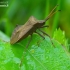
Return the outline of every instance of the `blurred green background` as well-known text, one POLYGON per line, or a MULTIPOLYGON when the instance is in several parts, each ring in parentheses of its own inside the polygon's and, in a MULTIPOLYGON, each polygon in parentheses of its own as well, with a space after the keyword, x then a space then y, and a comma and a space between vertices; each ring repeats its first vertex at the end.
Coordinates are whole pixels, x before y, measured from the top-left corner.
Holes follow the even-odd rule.
POLYGON ((58 4, 59 4, 59 5, 56 10, 61 10, 61 12, 56 13, 51 19, 46 22, 47 25, 48 23, 49 27, 50 28, 44 28, 45 32, 46 32, 51 36, 53 36, 53 34, 57 27, 58 29, 60 26, 61 30, 65 31, 66 36, 69 40, 70 38, 70 0, 34 0, 36 1, 32 0, 0 0, 0 4, 4 4, 7 6, 5 7, 1 7, 0 5, 0 30, 4 32, 4 33, 10 37, 12 32, 16 26, 16 24, 20 24, 19 25, 23 24, 27 21, 29 17, 33 15, 35 17, 40 20, 41 19, 45 19, 53 8, 58 4))

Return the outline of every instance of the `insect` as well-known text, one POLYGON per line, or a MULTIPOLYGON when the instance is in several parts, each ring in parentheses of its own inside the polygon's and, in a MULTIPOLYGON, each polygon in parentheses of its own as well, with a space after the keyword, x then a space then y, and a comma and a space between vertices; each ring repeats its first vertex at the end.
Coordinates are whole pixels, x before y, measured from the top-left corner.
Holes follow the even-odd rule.
POLYGON ((50 36, 41 30, 39 29, 41 28, 48 27, 48 25, 44 26, 45 22, 53 15, 57 12, 60 10, 58 10, 54 12, 54 11, 58 5, 56 5, 50 13, 46 19, 42 20, 38 20, 32 16, 28 19, 28 20, 24 25, 20 25, 15 28, 12 34, 10 41, 11 44, 14 44, 29 36, 30 34, 31 36, 31 37, 26 47, 28 47, 28 46, 32 39, 32 35, 34 32, 38 34, 42 37, 44 38, 44 36, 43 36, 38 32, 36 31, 37 29, 43 33, 44 34, 48 36, 50 36))
MULTIPOLYGON (((45 38, 43 35, 36 31, 37 29, 41 32, 46 35, 51 39, 50 36, 41 30, 39 29, 41 28, 48 27, 48 25, 44 26, 46 25, 44 25, 47 20, 51 18, 50 17, 54 15, 56 12, 61 11, 59 10, 58 10, 54 12, 54 11, 58 5, 56 5, 50 13, 46 19, 42 20, 38 20, 32 16, 29 18, 27 22, 23 25, 19 25, 15 28, 13 32, 10 40, 10 44, 14 44, 29 36, 30 34, 31 36, 31 37, 26 46, 26 48, 28 47, 32 39, 32 35, 34 32, 38 34, 39 34, 44 40, 45 38)), ((23 55, 20 63, 20 67, 21 67, 23 59, 23 55)), ((53 44, 52 40, 51 43, 53 44)), ((26 49, 24 50, 26 51, 26 49)))

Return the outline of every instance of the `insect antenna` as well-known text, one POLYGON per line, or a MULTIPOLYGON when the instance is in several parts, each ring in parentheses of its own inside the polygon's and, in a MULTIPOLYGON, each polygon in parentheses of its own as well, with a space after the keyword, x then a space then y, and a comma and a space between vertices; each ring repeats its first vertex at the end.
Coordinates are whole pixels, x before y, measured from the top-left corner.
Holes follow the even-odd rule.
POLYGON ((58 10, 54 12, 54 11, 57 7, 58 6, 60 5, 56 5, 53 9, 45 20, 46 21, 53 16, 56 12, 61 11, 59 10, 58 10))

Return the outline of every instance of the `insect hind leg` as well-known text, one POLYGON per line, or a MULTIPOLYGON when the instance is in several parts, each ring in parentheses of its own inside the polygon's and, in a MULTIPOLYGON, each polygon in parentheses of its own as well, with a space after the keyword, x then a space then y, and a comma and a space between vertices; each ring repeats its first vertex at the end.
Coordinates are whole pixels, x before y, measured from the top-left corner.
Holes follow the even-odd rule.
POLYGON ((31 33, 31 37, 26 46, 27 49, 32 39, 32 35, 31 33))
MULTIPOLYGON (((30 39, 28 42, 25 48, 24 52, 26 52, 27 49, 32 39, 32 33, 30 39)), ((21 59, 20 66, 21 68, 22 64, 22 63, 24 59, 24 54, 23 54, 21 59)))

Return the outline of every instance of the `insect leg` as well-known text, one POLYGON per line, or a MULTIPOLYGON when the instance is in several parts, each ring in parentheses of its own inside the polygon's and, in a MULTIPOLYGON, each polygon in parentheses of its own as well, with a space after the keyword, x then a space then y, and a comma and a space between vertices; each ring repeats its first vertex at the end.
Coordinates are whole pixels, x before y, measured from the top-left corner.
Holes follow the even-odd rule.
POLYGON ((44 34, 48 36, 50 39, 50 36, 46 33, 43 31, 39 29, 39 31, 40 31, 44 34))
POLYGON ((36 33, 42 37, 44 39, 46 38, 41 34, 38 32, 34 32, 36 33))
POLYGON ((41 28, 48 27, 50 26, 46 25, 45 26, 41 26, 41 28))
POLYGON ((26 46, 27 49, 32 39, 32 35, 31 33, 31 37, 26 46))
MULTIPOLYGON (((25 53, 32 39, 32 35, 31 33, 31 37, 26 46, 24 51, 25 53)), ((20 64, 20 68, 22 65, 22 63, 24 58, 24 54, 23 53, 22 58, 20 64)))
POLYGON ((49 37, 53 46, 55 47, 50 36, 48 34, 43 31, 39 29, 39 31, 40 31, 44 34, 49 37))
MULTIPOLYGON (((46 38, 41 34, 38 32, 34 32, 36 33, 44 39, 46 38)), ((37 43, 37 44, 39 48, 39 44, 41 41, 40 39, 37 43)))

